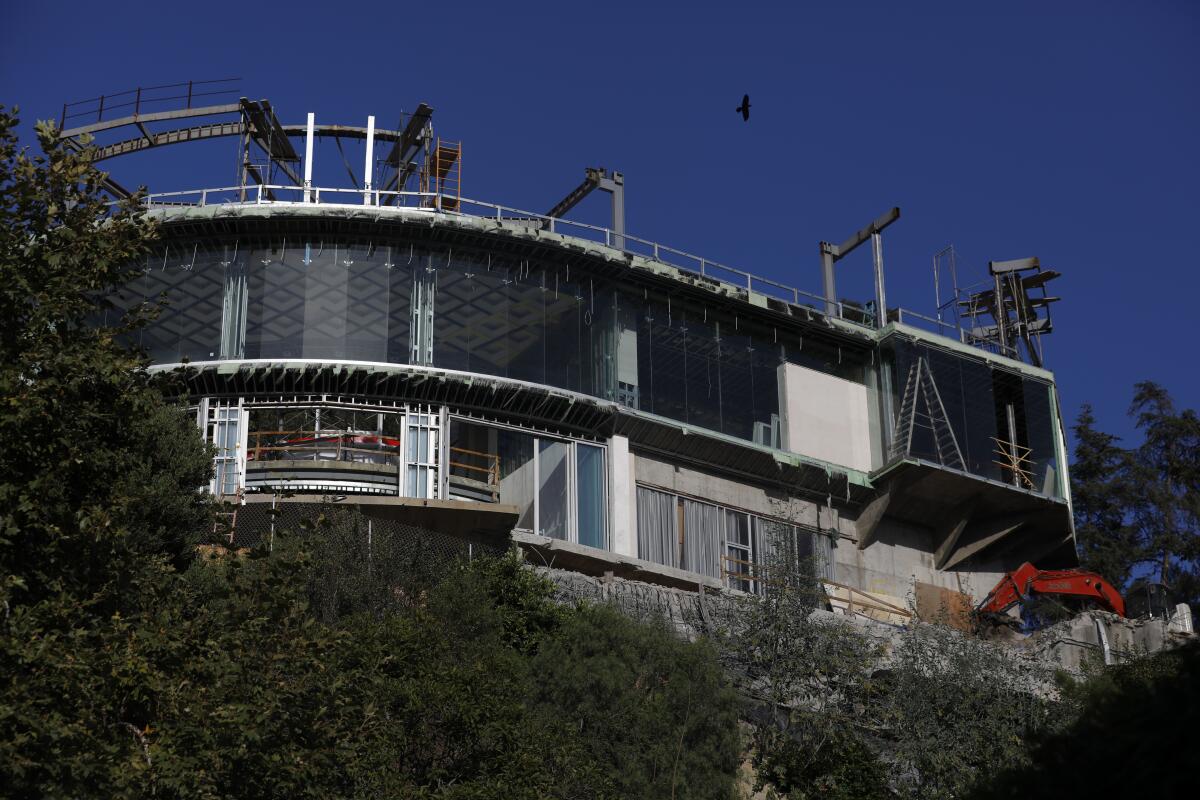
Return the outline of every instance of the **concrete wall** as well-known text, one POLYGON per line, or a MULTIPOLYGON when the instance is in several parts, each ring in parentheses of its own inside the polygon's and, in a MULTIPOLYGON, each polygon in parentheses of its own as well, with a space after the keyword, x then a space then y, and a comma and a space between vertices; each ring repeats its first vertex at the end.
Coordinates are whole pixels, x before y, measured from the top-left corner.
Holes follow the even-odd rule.
POLYGON ((877 539, 865 549, 860 549, 851 537, 840 537, 835 552, 835 580, 860 589, 901 598, 911 598, 914 580, 970 595, 977 604, 993 588, 1005 571, 999 563, 973 563, 970 570, 942 571, 935 569, 933 560, 934 540, 930 530, 885 517, 879 524, 877 539))
POLYGON ((868 388, 864 385, 785 362, 778 368, 782 434, 784 448, 792 452, 866 472, 872 469, 872 429, 868 388))

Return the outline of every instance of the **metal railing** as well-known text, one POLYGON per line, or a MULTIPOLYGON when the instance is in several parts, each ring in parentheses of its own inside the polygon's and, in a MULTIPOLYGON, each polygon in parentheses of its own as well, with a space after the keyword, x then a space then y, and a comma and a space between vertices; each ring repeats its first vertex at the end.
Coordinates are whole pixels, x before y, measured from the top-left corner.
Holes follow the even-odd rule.
POLYGON ((366 433, 325 431, 296 430, 292 431, 252 431, 247 434, 252 444, 248 447, 247 460, 251 462, 292 461, 333 461, 392 466, 398 465, 399 438, 366 433))
POLYGON ((64 129, 68 120, 83 118, 96 123, 103 121, 105 113, 132 107, 134 116, 139 115, 144 106, 155 107, 159 104, 180 100, 186 100, 185 108, 191 109, 194 100, 203 97, 236 94, 238 89, 213 89, 215 85, 239 82, 238 78, 186 82, 138 88, 71 103, 64 103, 58 128, 64 129), (177 94, 162 94, 177 89, 177 94))
POLYGON ((448 475, 452 482, 457 478, 476 482, 486 487, 494 502, 499 502, 500 488, 500 460, 498 454, 475 451, 451 445, 449 449, 450 457, 448 475))

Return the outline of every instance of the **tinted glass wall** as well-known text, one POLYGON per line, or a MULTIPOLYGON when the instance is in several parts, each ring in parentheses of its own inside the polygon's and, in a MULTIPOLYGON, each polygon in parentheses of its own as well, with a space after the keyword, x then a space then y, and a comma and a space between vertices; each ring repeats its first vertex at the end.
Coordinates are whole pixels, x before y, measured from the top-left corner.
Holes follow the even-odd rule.
POLYGON ((414 364, 493 375, 575 391, 748 440, 771 445, 778 414, 778 366, 788 360, 862 383, 871 352, 776 328, 741 316, 729 303, 702 303, 594 276, 566 259, 537 261, 388 240, 340 238, 176 242, 151 255, 141 276, 115 300, 118 313, 163 295, 169 306, 139 337, 155 362, 202 361, 223 358, 340 360, 414 364))
POLYGON ((882 347, 883 359, 890 376, 893 431, 889 449, 890 458, 912 457, 1052 496, 1062 496, 1054 423, 1052 386, 1042 381, 995 367, 989 363, 912 341, 892 339, 882 347))

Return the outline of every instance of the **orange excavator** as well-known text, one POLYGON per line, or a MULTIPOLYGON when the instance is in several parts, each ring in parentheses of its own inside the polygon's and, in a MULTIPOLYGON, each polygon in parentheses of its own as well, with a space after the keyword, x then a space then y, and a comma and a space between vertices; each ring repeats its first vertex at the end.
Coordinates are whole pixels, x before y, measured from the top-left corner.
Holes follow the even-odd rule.
MULTIPOLYGON (((1027 561, 1017 569, 1006 574, 976 609, 977 616, 995 620, 1017 604, 1025 606, 1032 601, 1052 599, 1062 605, 1084 608, 1096 608, 1125 616, 1126 612, 1124 599, 1116 589, 1097 573, 1080 569, 1054 570, 1040 570, 1027 561)), ((1025 619, 1026 624, 1035 623, 1033 619, 1025 619)))

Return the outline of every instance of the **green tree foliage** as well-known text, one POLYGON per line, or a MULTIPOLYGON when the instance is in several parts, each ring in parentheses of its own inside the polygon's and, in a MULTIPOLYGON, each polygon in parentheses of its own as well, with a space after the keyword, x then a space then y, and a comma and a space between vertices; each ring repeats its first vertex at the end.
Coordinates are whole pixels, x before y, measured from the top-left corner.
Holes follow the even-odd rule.
POLYGON ((495 776, 471 772, 497 759, 524 758, 520 774, 504 775, 503 784, 512 793, 525 781, 538 790, 531 796, 640 797, 729 797, 738 761, 737 700, 709 644, 683 642, 661 625, 631 620, 606 607, 567 608, 553 601, 553 585, 526 566, 518 552, 461 562, 449 570, 443 560, 434 570, 421 548, 369 531, 363 517, 343 510, 330 510, 304 541, 314 554, 308 592, 316 608, 331 608, 330 598, 337 598, 338 621, 368 638, 375 619, 393 627, 401 619, 416 625, 420 633, 409 645, 428 666, 406 671, 390 696, 409 700, 392 712, 406 721, 390 738, 394 750, 412 732, 400 761, 415 766, 412 787, 454 779, 454 786, 488 786, 495 776), (430 748, 430 743, 445 740, 445 748, 430 748))
POLYGON ((1126 586, 1136 565, 1141 559, 1141 551, 1136 530, 1129 520, 1129 508, 1133 498, 1130 474, 1133 462, 1131 454, 1119 445, 1119 437, 1096 430, 1092 406, 1084 404, 1074 427, 1076 446, 1070 472, 1077 541, 1082 565, 1099 573, 1116 586, 1126 586))
POLYGON ((756 702, 753 757, 760 785, 789 798, 957 798, 978 781, 1023 762, 1025 736, 1046 726, 1052 706, 1044 697, 1053 677, 1002 650, 943 625, 915 623, 891 636, 873 638, 871 631, 821 610, 821 587, 808 567, 784 552, 771 559, 768 595, 749 600, 730 642, 732 667, 741 676, 744 689, 756 702))
POLYGON ((1096 430, 1091 408, 1084 405, 1074 429, 1077 442, 1071 476, 1078 542, 1083 563, 1102 574, 1119 587, 1126 587, 1133 576, 1147 576, 1171 586, 1180 599, 1194 604, 1200 601, 1200 418, 1193 409, 1178 410, 1166 390, 1153 382, 1136 383, 1130 413, 1143 437, 1141 445, 1127 450, 1119 446, 1117 437, 1096 430))
POLYGON ((1059 714, 1065 723, 1045 729, 1033 742, 1027 762, 978 786, 972 796, 981 800, 1040 797, 1186 797, 1194 795, 1200 740, 1195 723, 1200 717, 1200 644, 1194 643, 1105 670, 1084 683, 1069 684, 1059 714))
POLYGON ((1171 585, 1183 597, 1192 601, 1200 600, 1200 417, 1191 409, 1177 411, 1167 391, 1151 381, 1136 384, 1130 412, 1143 436, 1143 442, 1136 452, 1134 478, 1136 501, 1133 507, 1133 521, 1144 545, 1145 556, 1155 567, 1159 581, 1171 585))
POLYGON ((16 144, 16 117, 0 108, 0 320, 0 442, 0 573, 5 574, 5 599, 38 600, 62 592, 111 600, 133 579, 129 554, 156 554, 185 563, 208 518, 205 500, 196 488, 207 482, 209 460, 190 420, 164 401, 141 356, 121 346, 118 336, 140 323, 136 317, 113 329, 88 325, 105 295, 129 279, 153 235, 153 227, 130 201, 112 212, 96 193, 101 179, 86 157, 61 147, 50 124, 39 124, 36 132, 46 156, 32 157, 16 144))
POLYGON ((1027 738, 1048 724, 1054 706, 1044 697, 1053 680, 1049 671, 1024 663, 1012 653, 942 625, 914 624, 903 632, 893 654, 885 690, 880 692, 875 706, 898 796, 934 800, 962 797, 972 784, 1025 762, 1027 738))
POLYGON ((865 712, 875 689, 871 674, 882 653, 879 646, 853 629, 849 622, 813 614, 825 599, 810 563, 798 559, 787 541, 781 541, 768 563, 769 591, 763 596, 749 599, 731 622, 731 636, 727 645, 731 669, 738 675, 753 704, 752 756, 759 788, 767 787, 789 798, 870 798, 887 796, 885 771, 874 749, 868 745, 865 712))
POLYGON ((662 625, 632 621, 609 607, 580 608, 566 620, 556 635, 546 640, 533 664, 538 690, 534 696, 535 708, 542 714, 561 718, 595 761, 604 768, 604 777, 618 797, 678 798, 728 798, 732 790, 732 778, 740 762, 741 744, 737 728, 738 703, 710 644, 682 642, 662 625))

